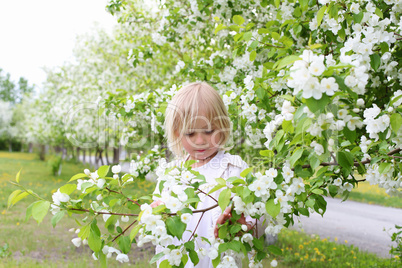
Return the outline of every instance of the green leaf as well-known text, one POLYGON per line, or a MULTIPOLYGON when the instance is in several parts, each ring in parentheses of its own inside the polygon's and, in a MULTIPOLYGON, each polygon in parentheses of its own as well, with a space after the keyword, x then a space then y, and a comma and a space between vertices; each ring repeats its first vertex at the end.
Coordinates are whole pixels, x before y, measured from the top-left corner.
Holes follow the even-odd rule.
POLYGON ((280 4, 280 0, 274 0, 275 7, 278 8, 279 8, 280 4))
POLYGON ((222 24, 219 24, 215 29, 214 33, 216 34, 220 31, 227 28, 228 27, 222 24))
POLYGON ((13 203, 14 198, 19 195, 22 191, 20 190, 17 190, 13 191, 9 196, 7 205, 9 209, 13 203))
POLYGON ((82 173, 77 173, 79 174, 74 175, 68 182, 74 181, 81 178, 88 177, 86 174, 82 173))
POLYGON ((215 179, 216 181, 219 185, 223 185, 226 186, 226 181, 222 178, 217 178, 215 179))
POLYGON ((171 268, 172 267, 169 263, 167 259, 164 260, 160 263, 159 268, 171 268))
POLYGON ((396 102, 402 98, 402 95, 400 95, 396 97, 391 100, 390 105, 390 106, 394 104, 396 102))
POLYGON ((257 55, 256 51, 254 49, 250 54, 249 59, 250 61, 254 61, 257 55))
POLYGON ((384 174, 388 172, 391 168, 392 167, 392 163, 384 162, 385 163, 381 163, 379 166, 378 170, 380 174, 384 174))
POLYGON ((199 258, 197 253, 195 252, 197 251, 192 250, 190 251, 189 252, 189 256, 191 261, 194 265, 194 266, 198 264, 199 262, 199 258))
POLYGON ((402 116, 398 113, 393 113, 390 118, 390 122, 392 129, 395 132, 393 133, 397 133, 400 128, 402 124, 402 116))
POLYGON ((126 254, 130 251, 131 245, 131 241, 129 237, 127 236, 121 236, 118 241, 119 247, 124 254, 126 254))
POLYGON ((354 164, 353 157, 353 156, 350 152, 344 151, 339 151, 337 154, 337 161, 341 167, 342 167, 348 170, 351 170, 354 164))
POLYGON ((181 221, 179 216, 173 216, 175 217, 170 217, 166 220, 166 224, 168 232, 170 232, 170 234, 179 238, 180 239, 181 239, 187 225, 182 222, 181 221))
POLYGON ((279 214, 280 210, 280 204, 278 201, 277 204, 275 204, 274 199, 269 199, 266 204, 266 209, 267 213, 273 217, 274 218, 279 214))
POLYGON ((245 21, 243 17, 239 15, 235 15, 234 17, 233 15, 233 22, 240 26, 241 25, 242 25, 245 21))
POLYGON ((48 211, 50 207, 50 202, 48 201, 41 200, 36 202, 32 208, 32 216, 38 223, 39 224, 42 222, 48 211))
POLYGON ((263 250, 264 248, 264 242, 260 240, 255 237, 253 239, 253 245, 259 250, 263 250))
POLYGON ((208 194, 210 194, 224 187, 226 187, 226 185, 217 185, 211 189, 208 194))
POLYGON ((371 58, 370 63, 371 67, 375 70, 373 71, 377 71, 380 66, 381 62, 381 57, 376 53, 371 55, 370 56, 370 60, 371 58))
POLYGON ((290 161, 290 165, 293 167, 297 161, 298 160, 299 160, 303 153, 304 149, 303 148, 299 148, 295 150, 289 160, 290 161))
POLYGON ((252 168, 248 168, 244 170, 240 173, 240 176, 244 178, 254 169, 252 168))
POLYGON ((32 215, 32 207, 33 207, 35 203, 31 203, 33 204, 29 205, 26 211, 26 215, 25 222, 29 221, 28 220, 32 215))
POLYGON ((130 233, 130 241, 133 241, 135 237, 138 233, 140 229, 143 226, 139 224, 134 227, 133 228, 130 233))
POLYGON ((308 217, 309 216, 309 212, 308 209, 301 207, 297 209, 300 213, 301 214, 308 217))
POLYGON ((355 141, 356 137, 356 131, 352 131, 348 129, 350 128, 346 127, 343 130, 344 135, 352 144, 355 141))
POLYGON ((323 5, 319 10, 317 13, 317 27, 319 27, 321 23, 324 16, 325 12, 327 8, 327 6, 323 5))
POLYGON ((92 251, 97 252, 101 250, 101 248, 102 242, 100 238, 93 229, 90 229, 90 233, 88 239, 88 244, 92 251))
POLYGON ((157 254, 152 257, 149 263, 152 264, 156 262, 165 255, 163 252, 161 252, 157 254))
POLYGON ((289 55, 276 62, 273 67, 274 68, 277 70, 279 70, 285 67, 290 64, 294 63, 296 61, 302 59, 298 56, 294 55, 289 55))
POLYGON ((231 190, 229 189, 224 189, 220 194, 219 196, 218 203, 223 212, 229 204, 231 195, 231 190))
POLYGON ((90 229, 90 225, 86 225, 82 227, 81 228, 79 233, 78 234, 78 238, 79 236, 82 240, 87 239, 90 233, 91 227, 90 229))
POLYGON ((51 225, 52 223, 53 228, 55 228, 56 224, 62 219, 65 213, 65 211, 60 211, 58 212, 53 216, 51 220, 51 225))
POLYGON ((60 192, 69 195, 76 189, 77 185, 75 184, 67 184, 61 187, 60 188, 60 192))
POLYGON ((278 40, 279 40, 281 36, 279 36, 281 35, 276 32, 271 32, 271 35, 273 39, 278 40))
POLYGON ((97 170, 97 174, 99 175, 99 177, 103 178, 101 177, 106 177, 107 173, 108 174, 110 166, 106 165, 99 167, 98 172, 97 170))
POLYGON ((330 98, 325 94, 323 94, 321 98, 322 99, 316 100, 316 99, 312 97, 308 99, 306 99, 306 104, 311 112, 315 113, 315 112, 319 111, 323 111, 330 102, 330 98))
POLYGON ((20 179, 20 175, 22 168, 21 168, 17 174, 16 177, 16 182, 19 183, 20 179))
POLYGON ((383 12, 378 8, 376 8, 375 13, 376 15, 382 19, 383 19, 383 12))
POLYGON ((331 197, 335 197, 338 191, 338 187, 334 185, 331 185, 327 188, 329 189, 329 194, 330 192, 331 197))
POLYGON ((227 235, 228 231, 228 226, 226 225, 224 225, 220 227, 218 231, 218 237, 222 239, 225 239, 227 235))
POLYGON ((314 170, 320 165, 320 160, 316 157, 313 155, 312 155, 309 160, 311 168, 314 170))
POLYGON ((268 251, 275 255, 280 255, 280 256, 282 255, 282 251, 279 247, 272 245, 268 245, 267 247, 268 251))
POLYGON ((270 158, 273 158, 275 155, 273 151, 271 150, 260 150, 259 153, 262 157, 263 156, 270 158))

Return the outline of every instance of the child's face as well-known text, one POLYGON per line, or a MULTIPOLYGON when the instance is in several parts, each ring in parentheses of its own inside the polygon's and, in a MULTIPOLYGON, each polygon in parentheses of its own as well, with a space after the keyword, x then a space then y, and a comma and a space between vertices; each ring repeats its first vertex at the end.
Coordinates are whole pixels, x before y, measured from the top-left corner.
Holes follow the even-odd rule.
POLYGON ((198 166, 205 164, 216 154, 219 149, 219 144, 221 137, 220 130, 215 127, 205 116, 200 115, 196 119, 192 128, 184 132, 180 138, 182 144, 184 148, 189 155, 191 160, 199 160, 198 166))

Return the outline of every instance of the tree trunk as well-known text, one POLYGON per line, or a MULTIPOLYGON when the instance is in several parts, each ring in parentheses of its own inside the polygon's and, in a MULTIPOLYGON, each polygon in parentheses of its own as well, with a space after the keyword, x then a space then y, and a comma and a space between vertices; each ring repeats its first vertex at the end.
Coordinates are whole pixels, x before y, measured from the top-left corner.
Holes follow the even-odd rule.
POLYGON ((86 163, 86 151, 87 150, 83 149, 83 157, 82 161, 85 165, 86 163))
POLYGON ((9 149, 9 152, 12 152, 12 142, 10 139, 8 143, 9 147, 8 145, 9 149))
POLYGON ((120 147, 116 147, 118 148, 113 148, 113 161, 111 161, 115 164, 118 164, 120 159, 120 147))
POLYGON ((44 161, 45 159, 46 150, 45 145, 41 144, 40 147, 40 152, 39 154, 40 160, 44 161))
POLYGON ((108 149, 109 148, 105 147, 105 156, 107 165, 111 165, 110 164, 108 153, 108 149))
POLYGON ((104 163, 102 155, 102 150, 100 149, 98 149, 100 162, 101 162, 101 165, 104 165, 104 163))
POLYGON ((33 152, 33 143, 29 143, 29 147, 28 152, 31 153, 33 152))
POLYGON ((80 161, 79 157, 80 151, 80 147, 77 147, 76 150, 76 160, 79 161, 80 161))

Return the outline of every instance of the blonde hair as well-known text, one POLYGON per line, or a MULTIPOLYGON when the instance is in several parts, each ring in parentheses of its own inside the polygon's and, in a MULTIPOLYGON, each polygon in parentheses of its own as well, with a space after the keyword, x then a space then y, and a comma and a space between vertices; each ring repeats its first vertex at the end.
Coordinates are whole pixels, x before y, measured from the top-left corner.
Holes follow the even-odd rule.
POLYGON ((165 115, 165 132, 169 148, 175 155, 180 157, 184 156, 184 149, 181 142, 181 137, 183 133, 191 128, 199 114, 203 113, 207 119, 208 125, 218 128, 221 135, 221 139, 219 144, 222 149, 230 137, 230 121, 227 110, 222 99, 216 90, 208 84, 204 82, 194 82, 182 87, 175 95, 167 107, 165 115))

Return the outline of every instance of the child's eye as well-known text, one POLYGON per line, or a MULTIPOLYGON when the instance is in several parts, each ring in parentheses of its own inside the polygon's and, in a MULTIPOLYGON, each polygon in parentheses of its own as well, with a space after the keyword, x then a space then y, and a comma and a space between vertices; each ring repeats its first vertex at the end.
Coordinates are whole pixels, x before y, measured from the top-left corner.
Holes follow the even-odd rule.
POLYGON ((207 134, 211 134, 215 131, 213 130, 209 130, 204 132, 207 134))
POLYGON ((189 132, 191 133, 186 133, 185 136, 193 136, 194 134, 194 132, 189 132))

